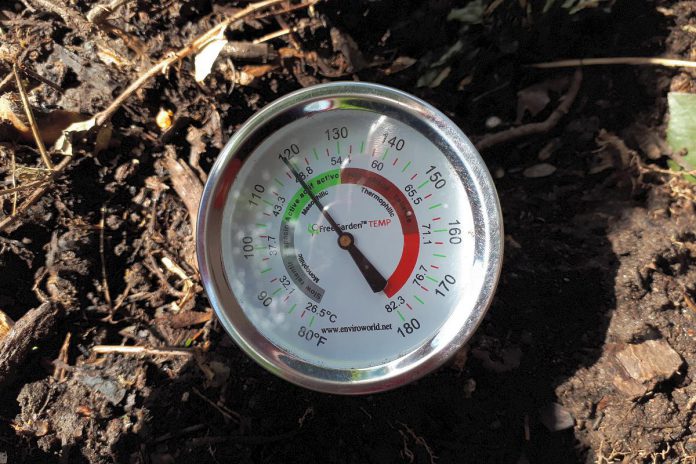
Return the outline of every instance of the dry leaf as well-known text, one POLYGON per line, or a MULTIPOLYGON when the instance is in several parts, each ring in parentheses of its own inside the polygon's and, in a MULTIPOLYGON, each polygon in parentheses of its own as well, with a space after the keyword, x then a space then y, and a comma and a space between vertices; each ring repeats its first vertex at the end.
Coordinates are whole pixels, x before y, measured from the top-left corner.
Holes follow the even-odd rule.
POLYGON ((396 74, 394 73, 400 72, 410 67, 418 61, 413 58, 405 56, 401 56, 396 58, 388 68, 383 71, 387 75, 396 74))
POLYGON ((174 113, 172 110, 168 109, 161 108, 155 118, 157 126, 161 129, 165 130, 172 126, 174 113))
POLYGON ((242 70, 237 73, 235 77, 235 82, 240 85, 247 86, 253 83, 257 78, 265 76, 273 70, 276 67, 272 65, 249 65, 243 67, 242 70))
POLYGON ((521 90, 517 94, 518 98, 517 109, 516 123, 520 124, 527 113, 533 118, 547 107, 551 100, 549 93, 552 92, 560 93, 567 87, 569 81, 567 76, 563 77, 551 79, 532 85, 521 90))
POLYGON ((214 64, 222 50, 228 42, 224 37, 224 29, 221 34, 215 39, 210 42, 203 47, 194 58, 195 76, 195 80, 198 82, 202 82, 210 73, 214 64))
MULTIPOLYGON (((12 93, 7 93, 0 98, 0 126, 6 125, 6 129, 0 132, 0 140, 16 141, 17 139, 29 143, 34 143, 34 139, 18 94, 12 93)), ((84 120, 86 116, 77 112, 59 109, 48 112, 44 112, 36 108, 32 108, 41 137, 44 143, 53 144, 70 124, 84 120)))
MULTIPOLYGON (((72 156, 73 152, 73 146, 74 138, 85 135, 97 125, 94 116, 90 119, 70 124, 67 128, 62 131, 62 134, 56 141, 53 148, 57 152, 67 156, 72 156)), ((94 150, 96 154, 107 148, 111 139, 112 128, 109 122, 99 128, 96 137, 94 150)))
POLYGON ((0 311, 0 341, 7 335, 14 325, 14 321, 1 310, 0 311))
POLYGON ((4 122, 12 125, 16 130, 22 134, 26 134, 31 137, 30 129, 28 125, 25 121, 24 113, 22 111, 21 105, 18 95, 17 98, 13 98, 14 94, 12 93, 8 93, 0 97, 0 123, 4 122))

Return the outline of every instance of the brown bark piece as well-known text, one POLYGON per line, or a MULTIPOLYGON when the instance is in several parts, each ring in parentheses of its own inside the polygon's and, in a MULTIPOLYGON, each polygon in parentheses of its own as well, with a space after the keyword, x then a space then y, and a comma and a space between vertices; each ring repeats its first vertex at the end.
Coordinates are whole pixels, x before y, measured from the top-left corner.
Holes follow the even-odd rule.
POLYGON ((627 395, 633 397, 641 396, 661 382, 673 376, 681 366, 683 361, 679 354, 664 340, 649 340, 642 343, 628 345, 614 355, 619 372, 614 379, 614 386, 627 395))
POLYGON ((177 158, 173 147, 168 146, 166 154, 163 160, 165 168, 169 172, 172 185, 184 204, 189 214, 189 218, 192 232, 191 240, 185 244, 183 252, 186 263, 198 272, 198 267, 197 263, 195 245, 198 209, 203 190, 203 185, 197 176, 189 166, 177 158))
POLYGON ((60 309, 57 305, 47 302, 27 312, 14 326, 7 335, 0 342, 0 386, 9 381, 35 344, 50 333, 54 326, 60 309))

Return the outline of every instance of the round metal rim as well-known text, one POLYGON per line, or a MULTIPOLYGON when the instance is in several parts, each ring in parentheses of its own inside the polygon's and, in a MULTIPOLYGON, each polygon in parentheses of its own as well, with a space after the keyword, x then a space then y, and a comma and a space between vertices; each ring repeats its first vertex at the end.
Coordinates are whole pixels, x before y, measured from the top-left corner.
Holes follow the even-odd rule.
POLYGON ((335 82, 298 90, 269 104, 243 124, 222 150, 209 175, 200 204, 196 237, 196 246, 201 277, 209 299, 221 323, 239 346, 254 360, 269 371, 290 382, 317 391, 340 394, 366 394, 392 389, 420 378, 443 364, 471 337, 483 318, 492 300, 502 266, 503 228, 500 206, 492 179, 481 157, 468 138, 450 119, 426 102, 399 90, 376 84, 352 82, 335 82), (476 283, 479 289, 470 316, 463 320, 457 320, 458 309, 454 310, 441 330, 414 351, 385 364, 363 369, 333 369, 316 366, 296 358, 273 345, 249 322, 227 283, 222 261, 220 231, 224 200, 235 178, 228 174, 239 167, 239 160, 244 161, 265 136, 297 118, 346 108, 363 110, 391 116, 420 131, 438 145, 456 168, 470 198, 476 232, 474 266, 480 271, 476 283))

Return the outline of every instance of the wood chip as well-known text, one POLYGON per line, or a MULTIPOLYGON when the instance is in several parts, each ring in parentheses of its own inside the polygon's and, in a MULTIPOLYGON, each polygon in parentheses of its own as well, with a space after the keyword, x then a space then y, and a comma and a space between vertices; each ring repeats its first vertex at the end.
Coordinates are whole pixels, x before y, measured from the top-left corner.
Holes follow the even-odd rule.
POLYGON ((523 176, 529 178, 537 178, 546 177, 554 173, 557 169, 556 167, 550 164, 546 163, 540 163, 525 169, 523 172, 523 176))
POLYGON ((641 396, 654 388, 658 383, 670 378, 678 371, 683 362, 679 354, 664 340, 649 340, 639 344, 628 344, 614 355, 618 372, 614 379, 614 386, 627 395, 633 398, 641 396))
MULTIPOLYGON (((188 165, 177 158, 175 150, 173 146, 167 144, 165 157, 163 159, 164 166, 170 174, 170 179, 174 189, 182 200, 188 212, 192 231, 191 237, 196 237, 196 230, 198 210, 199 203, 203 192, 203 185, 198 177, 188 165)), ((198 271, 197 261, 195 254, 195 245, 192 239, 183 253, 187 264, 198 271)))

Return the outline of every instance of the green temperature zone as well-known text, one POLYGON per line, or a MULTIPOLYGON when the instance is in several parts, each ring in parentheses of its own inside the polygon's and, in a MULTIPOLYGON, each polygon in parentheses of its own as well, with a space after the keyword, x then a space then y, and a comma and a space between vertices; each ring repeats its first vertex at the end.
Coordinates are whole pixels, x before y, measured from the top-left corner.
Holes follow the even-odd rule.
MULTIPOLYGON (((340 169, 334 169, 322 173, 307 181, 307 185, 314 195, 317 195, 324 190, 330 187, 341 184, 341 176, 340 169)), ((286 222, 292 222, 297 221, 305 208, 311 199, 308 193, 301 187, 300 187, 288 203, 283 219, 286 222)))

